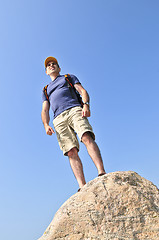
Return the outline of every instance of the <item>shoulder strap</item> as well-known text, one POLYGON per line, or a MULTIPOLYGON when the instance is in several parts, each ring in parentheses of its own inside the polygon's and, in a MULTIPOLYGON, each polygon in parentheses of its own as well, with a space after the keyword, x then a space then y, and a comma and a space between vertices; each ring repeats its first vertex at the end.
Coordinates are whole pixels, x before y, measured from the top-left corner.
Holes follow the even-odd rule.
POLYGON ((45 95, 48 101, 49 101, 49 97, 47 93, 47 89, 48 85, 46 85, 43 89, 45 95))
POLYGON ((70 74, 65 74, 65 78, 66 80, 73 89, 74 87, 70 80, 71 80, 71 78, 70 74))
POLYGON ((79 102, 81 105, 82 106, 83 106, 83 102, 81 96, 80 95, 75 88, 71 81, 71 77, 70 74, 65 74, 65 78, 69 85, 74 91, 77 97, 79 102))

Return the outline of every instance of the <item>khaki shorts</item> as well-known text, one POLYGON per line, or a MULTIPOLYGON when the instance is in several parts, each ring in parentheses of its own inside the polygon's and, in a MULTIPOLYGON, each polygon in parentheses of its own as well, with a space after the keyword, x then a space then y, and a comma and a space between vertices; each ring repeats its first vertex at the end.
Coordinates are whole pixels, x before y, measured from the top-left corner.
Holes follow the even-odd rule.
POLYGON ((76 147, 78 150, 79 152, 79 143, 76 134, 76 132, 81 142, 82 137, 85 132, 90 132, 93 139, 95 140, 95 136, 93 132, 93 130, 87 118, 86 117, 82 117, 82 108, 79 106, 78 106, 70 109, 66 110, 55 118, 53 121, 53 123, 56 133, 60 148, 63 152, 64 155, 67 155, 67 152, 73 148, 76 147))

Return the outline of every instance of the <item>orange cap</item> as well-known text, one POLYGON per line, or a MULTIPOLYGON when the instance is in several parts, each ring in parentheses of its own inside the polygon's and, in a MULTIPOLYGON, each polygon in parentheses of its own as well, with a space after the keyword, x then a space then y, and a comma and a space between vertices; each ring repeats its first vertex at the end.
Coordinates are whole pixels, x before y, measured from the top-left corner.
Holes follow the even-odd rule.
POLYGON ((57 59, 51 56, 49 58, 48 56, 45 60, 45 69, 46 67, 48 63, 48 62, 52 61, 56 63, 58 65, 59 65, 57 59))

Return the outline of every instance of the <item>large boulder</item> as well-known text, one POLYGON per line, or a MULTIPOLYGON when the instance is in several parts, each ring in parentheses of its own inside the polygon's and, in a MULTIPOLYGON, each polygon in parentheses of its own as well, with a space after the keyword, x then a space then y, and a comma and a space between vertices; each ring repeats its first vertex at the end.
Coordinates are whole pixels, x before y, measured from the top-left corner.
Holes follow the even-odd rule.
POLYGON ((131 171, 119 172, 109 173, 101 177, 98 177, 84 186, 81 191, 77 193, 67 200, 60 208, 55 215, 51 223, 48 227, 43 235, 39 240, 111 240, 109 239, 116 240, 159 240, 159 191, 156 186, 136 173, 131 171))

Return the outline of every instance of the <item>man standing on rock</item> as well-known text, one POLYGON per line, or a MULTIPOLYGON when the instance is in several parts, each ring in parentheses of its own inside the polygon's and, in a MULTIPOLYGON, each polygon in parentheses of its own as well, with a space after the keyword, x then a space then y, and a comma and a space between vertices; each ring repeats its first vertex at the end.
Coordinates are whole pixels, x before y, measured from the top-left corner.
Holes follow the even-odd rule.
POLYGON ((87 149, 88 153, 93 161, 98 171, 98 176, 104 175, 105 171, 100 151, 95 141, 95 136, 87 118, 90 117, 90 111, 89 96, 87 92, 83 87, 76 76, 72 75, 71 74, 69 78, 72 85, 70 87, 65 75, 60 75, 61 69, 56 58, 52 57, 45 58, 45 64, 46 74, 50 76, 51 82, 43 89, 42 98, 43 102, 41 115, 45 130, 48 135, 51 135, 56 132, 56 133, 60 148, 65 156, 68 156, 70 163, 71 167, 79 185, 79 191, 86 183, 83 171, 83 166, 78 154, 79 148, 79 143, 77 139, 76 132, 80 140, 80 141, 84 143, 87 149), (49 111, 50 105, 54 113, 54 118, 53 123, 55 130, 55 132, 49 124, 50 120, 49 111), (82 96, 83 105, 82 107, 75 92, 75 90, 82 96))

